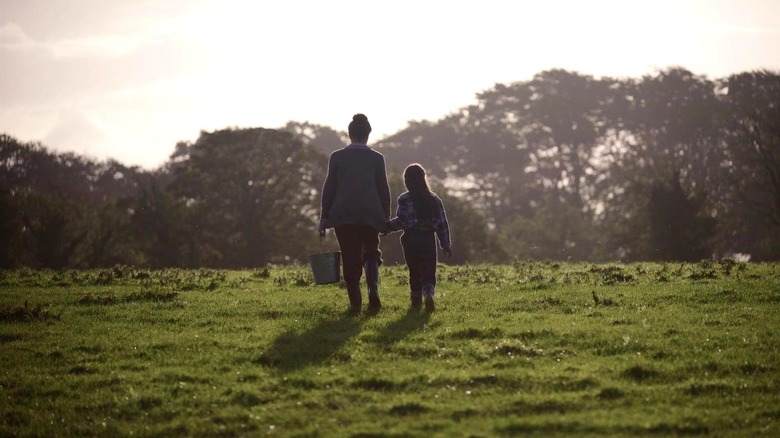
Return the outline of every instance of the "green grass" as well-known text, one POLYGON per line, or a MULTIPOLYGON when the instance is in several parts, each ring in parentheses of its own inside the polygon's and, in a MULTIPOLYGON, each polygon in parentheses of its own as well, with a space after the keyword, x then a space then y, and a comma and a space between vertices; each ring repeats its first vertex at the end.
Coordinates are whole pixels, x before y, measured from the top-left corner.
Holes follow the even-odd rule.
POLYGON ((0 436, 486 436, 614 435, 633 436, 715 435, 732 436, 780 436, 780 265, 731 263, 598 265, 519 262, 501 266, 440 266, 436 313, 409 313, 405 267, 386 267, 381 270, 382 311, 375 315, 348 316, 344 285, 313 285, 307 267, 275 267, 250 271, 177 270, 150 271, 124 267, 95 271, 2 271, 0 275, 0 436))

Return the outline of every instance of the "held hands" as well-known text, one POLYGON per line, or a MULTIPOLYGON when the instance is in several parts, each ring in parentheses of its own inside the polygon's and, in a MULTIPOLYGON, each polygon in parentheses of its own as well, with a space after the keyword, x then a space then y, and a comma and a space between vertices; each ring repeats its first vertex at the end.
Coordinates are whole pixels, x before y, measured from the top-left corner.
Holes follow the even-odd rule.
POLYGON ((445 255, 449 258, 451 258, 453 254, 451 247, 444 247, 442 249, 445 255))

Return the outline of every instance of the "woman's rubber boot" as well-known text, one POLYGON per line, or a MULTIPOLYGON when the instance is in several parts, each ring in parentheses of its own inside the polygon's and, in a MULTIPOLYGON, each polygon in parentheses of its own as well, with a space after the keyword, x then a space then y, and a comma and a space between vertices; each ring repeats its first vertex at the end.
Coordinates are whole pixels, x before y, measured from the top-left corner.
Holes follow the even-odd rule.
POLYGON ((362 295, 359 284, 353 285, 347 284, 347 291, 350 304, 349 312, 355 315, 360 313, 362 305, 362 295))
POLYGON ((425 306, 426 313, 433 313, 435 310, 435 305, 434 298, 435 290, 432 285, 423 286, 423 294, 425 306))
POLYGON ((422 306, 422 292, 418 291, 414 291, 410 293, 411 309, 412 311, 419 312, 422 306))
POLYGON ((381 303, 378 291, 379 269, 378 261, 372 259, 364 261, 364 267, 368 292, 368 297, 369 301, 367 309, 375 311, 381 309, 381 303))

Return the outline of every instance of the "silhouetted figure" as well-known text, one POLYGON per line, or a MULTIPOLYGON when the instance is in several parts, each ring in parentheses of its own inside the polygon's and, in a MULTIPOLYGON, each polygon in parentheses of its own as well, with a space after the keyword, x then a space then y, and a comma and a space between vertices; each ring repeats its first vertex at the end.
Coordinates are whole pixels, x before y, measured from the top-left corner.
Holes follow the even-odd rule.
POLYGON ((362 296, 360 288, 361 272, 365 270, 370 310, 378 310, 381 306, 378 289, 379 267, 382 263, 379 247, 379 231, 383 230, 390 215, 390 192, 387 180, 384 156, 366 145, 372 127, 364 114, 356 114, 348 127, 351 144, 332 153, 329 158, 328 173, 322 190, 321 215, 319 230, 320 235, 324 235, 327 228, 334 228, 342 256, 342 270, 352 311, 358 312, 362 305, 362 296))
POLYGON ((401 237, 404 258, 409 269, 410 300, 412 309, 419 310, 424 298, 426 311, 431 312, 435 311, 434 298, 436 279, 437 251, 436 244, 437 236, 441 248, 448 257, 452 256, 449 225, 441 199, 428 188, 425 171, 419 164, 411 164, 404 170, 404 182, 408 191, 398 197, 396 216, 388 222, 386 231, 391 232, 400 230, 404 231, 401 237))

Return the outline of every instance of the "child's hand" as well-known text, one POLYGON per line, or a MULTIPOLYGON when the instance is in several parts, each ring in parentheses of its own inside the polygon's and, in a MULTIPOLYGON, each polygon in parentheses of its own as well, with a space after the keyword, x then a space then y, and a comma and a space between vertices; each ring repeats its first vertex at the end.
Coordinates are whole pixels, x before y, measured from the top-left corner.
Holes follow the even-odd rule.
POLYGON ((453 253, 451 247, 445 247, 444 246, 443 251, 448 258, 451 258, 453 253))

